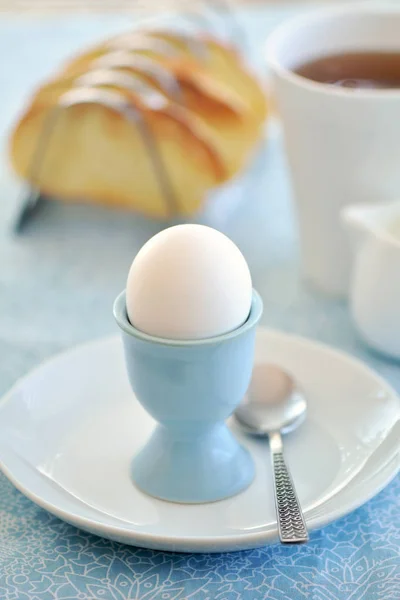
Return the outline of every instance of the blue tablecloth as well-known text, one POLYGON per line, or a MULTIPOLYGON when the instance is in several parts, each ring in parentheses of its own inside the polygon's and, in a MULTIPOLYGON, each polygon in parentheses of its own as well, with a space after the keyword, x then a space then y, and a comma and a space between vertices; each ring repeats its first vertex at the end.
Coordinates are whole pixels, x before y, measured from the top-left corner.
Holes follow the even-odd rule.
MULTIPOLYGON (((123 546, 83 533, 46 513, 17 492, 4 476, 0 475, 0 598, 6 600, 96 599, 109 600, 257 599, 298 600, 400 600, 400 478, 396 479, 377 497, 352 514, 317 532, 313 532, 309 545, 298 547, 272 546, 251 551, 217 555, 188 555, 164 553, 123 546)), ((138 248, 159 226, 140 219, 103 210, 49 204, 21 237, 13 237, 9 229, 15 205, 15 190, 3 161, 0 167, 0 392, 4 392, 20 376, 47 356, 82 341, 115 332, 110 309, 115 295, 122 289, 130 262, 138 248)), ((259 176, 244 203, 224 225, 224 230, 238 243, 251 265, 254 281, 265 302, 263 324, 302 334, 346 350, 366 360, 400 391, 400 367, 371 354, 358 340, 344 302, 327 299, 308 289, 299 279, 297 244, 285 164, 279 137, 272 130, 259 176)), ((44 19, 2 17, 0 24, 1 67, 0 128, 4 147, 7 129, 20 108, 27 91, 54 68, 60 60, 83 44, 128 25, 127 17, 109 15, 101 17, 72 17, 44 19)), ((259 48, 268 31, 291 10, 256 10, 241 13, 240 18, 250 33, 250 51, 255 62, 261 63, 259 48)))

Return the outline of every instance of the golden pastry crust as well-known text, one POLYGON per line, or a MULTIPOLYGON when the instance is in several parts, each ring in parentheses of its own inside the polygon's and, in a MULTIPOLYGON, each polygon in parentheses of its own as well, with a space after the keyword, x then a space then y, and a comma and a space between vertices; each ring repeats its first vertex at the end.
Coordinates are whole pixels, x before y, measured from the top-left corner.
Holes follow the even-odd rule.
MULTIPOLYGON (((161 84, 154 75, 146 72, 138 63, 135 67, 133 61, 131 66, 124 66, 112 69, 113 73, 122 73, 141 80, 152 86, 161 93, 172 103, 178 104, 182 110, 189 111, 193 122, 202 123, 203 128, 208 131, 208 137, 214 148, 219 153, 224 164, 227 179, 234 176, 245 164, 259 133, 259 127, 255 120, 250 121, 249 110, 238 95, 214 80, 207 73, 197 72, 193 75, 180 65, 161 66, 164 72, 173 76, 178 85, 179 94, 173 89, 161 84)), ((72 86, 87 74, 96 72, 95 65, 81 63, 64 78, 54 81, 40 89, 34 98, 34 102, 39 101, 50 94, 56 95, 58 89, 67 88, 72 86)), ((120 61, 124 65, 128 61, 120 61)))
MULTIPOLYGON (((152 112, 141 109, 141 118, 150 131, 152 137, 157 140, 158 152, 168 173, 168 179, 173 191, 173 201, 166 202, 165 191, 160 186, 151 157, 146 148, 139 128, 120 114, 100 104, 83 104, 73 106, 59 111, 40 166, 31 181, 46 194, 73 201, 85 200, 89 202, 127 208, 134 206, 137 211, 156 217, 165 218, 173 213, 192 214, 198 209, 207 190, 223 180, 224 174, 222 166, 209 144, 199 138, 188 123, 167 111, 152 112), (79 127, 73 126, 79 120, 79 127)), ((11 151, 16 171, 23 176, 29 172, 37 142, 37 132, 43 130, 51 108, 37 103, 24 117, 13 135, 11 151)), ((136 104, 132 108, 140 114, 136 104)))
POLYGON ((118 37, 86 52, 65 65, 58 76, 37 90, 27 110, 16 126, 11 139, 10 150, 12 163, 17 173, 48 195, 72 201, 76 200, 134 209, 150 216, 165 218, 173 214, 192 215, 200 209, 208 191, 238 173, 245 165, 260 134, 266 111, 265 99, 257 82, 247 73, 233 51, 212 40, 205 41, 209 55, 206 62, 192 55, 189 47, 181 38, 162 32, 146 32, 118 45, 118 37), (93 97, 106 91, 121 98, 135 116, 133 123, 126 114, 96 101, 59 108, 66 93, 79 89, 98 90, 93 97), (39 166, 32 171, 33 159, 46 124, 56 110, 57 118, 39 166), (160 48, 173 48, 173 52, 163 53, 160 48), (165 81, 177 84, 170 87, 165 81))

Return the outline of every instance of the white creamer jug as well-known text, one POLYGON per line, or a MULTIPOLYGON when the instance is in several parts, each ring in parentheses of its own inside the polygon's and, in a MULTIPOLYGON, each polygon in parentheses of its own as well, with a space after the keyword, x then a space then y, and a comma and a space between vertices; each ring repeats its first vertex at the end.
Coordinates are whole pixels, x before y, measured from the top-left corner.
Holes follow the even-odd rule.
POLYGON ((349 232, 355 256, 350 293, 350 300, 352 315, 359 331, 366 343, 381 352, 400 359, 400 201, 381 205, 355 205, 347 207, 341 213, 342 220, 349 232))

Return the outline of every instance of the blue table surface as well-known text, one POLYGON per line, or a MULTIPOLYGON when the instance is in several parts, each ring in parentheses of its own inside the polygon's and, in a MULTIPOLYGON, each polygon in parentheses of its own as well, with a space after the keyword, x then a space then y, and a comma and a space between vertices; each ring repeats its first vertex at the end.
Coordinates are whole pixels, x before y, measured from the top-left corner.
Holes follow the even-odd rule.
MULTIPOLYGON (((311 535, 310 544, 299 547, 272 546, 238 553, 199 555, 170 554, 120 545, 86 534, 55 518, 26 499, 0 473, 0 598, 6 600, 96 599, 111 600, 255 599, 296 600, 400 600, 400 480, 399 476, 374 499, 350 515, 311 535)), ((129 215, 79 206, 67 207, 51 202, 20 238, 11 235, 10 224, 15 210, 16 186, 10 175, 5 155, 0 165, 0 390, 4 393, 16 379, 45 358, 76 343, 116 332, 110 311, 114 297, 123 288, 128 267, 137 250, 160 225, 129 215)), ((300 279, 296 232, 286 168, 279 135, 271 131, 259 172, 243 201, 222 226, 242 249, 252 269, 254 283, 265 301, 263 324, 313 338, 345 350, 365 360, 400 391, 400 367, 371 353, 357 338, 345 302, 326 298, 309 289, 300 279)), ((59 61, 86 43, 128 27, 133 17, 113 15, 38 18, 3 16, 0 21, 0 83, 0 124, 2 149, 5 153, 7 134, 30 89, 55 68, 59 61)), ((262 9, 242 10, 239 20, 248 30, 249 54, 258 66, 262 65, 261 45, 268 32, 294 9, 262 9)))

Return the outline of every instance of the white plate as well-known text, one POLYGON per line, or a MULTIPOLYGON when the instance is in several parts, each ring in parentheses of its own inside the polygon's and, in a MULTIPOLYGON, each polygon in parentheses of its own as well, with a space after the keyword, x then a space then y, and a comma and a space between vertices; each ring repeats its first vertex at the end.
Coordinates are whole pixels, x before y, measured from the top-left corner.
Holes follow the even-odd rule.
MULTIPOLYGON (((277 531, 267 446, 266 442, 244 438, 235 430, 253 454, 257 470, 256 480, 249 489, 237 496, 217 503, 185 506, 156 500, 141 493, 130 481, 128 468, 131 458, 150 433, 154 423, 133 397, 125 372, 121 344, 118 337, 89 343, 59 356, 35 370, 16 385, 0 404, 0 463, 5 474, 28 497, 57 516, 86 530, 108 538, 146 547, 190 552, 235 550, 259 546, 276 541, 277 531)), ((305 424, 285 440, 286 453, 310 529, 322 526, 356 508, 383 488, 399 469, 399 426, 400 402, 394 391, 378 376, 358 361, 319 344, 284 334, 260 329, 257 334, 256 361, 269 360, 279 363, 293 373, 305 391, 309 401, 309 417, 305 424)))

